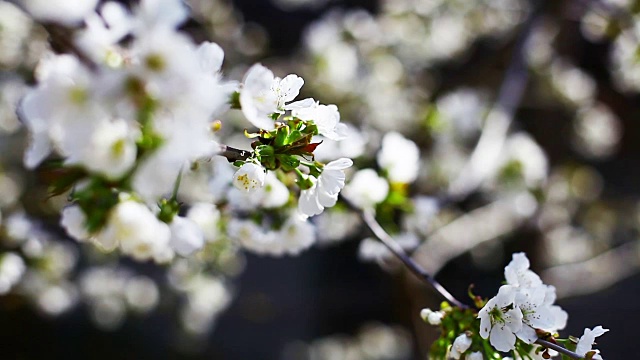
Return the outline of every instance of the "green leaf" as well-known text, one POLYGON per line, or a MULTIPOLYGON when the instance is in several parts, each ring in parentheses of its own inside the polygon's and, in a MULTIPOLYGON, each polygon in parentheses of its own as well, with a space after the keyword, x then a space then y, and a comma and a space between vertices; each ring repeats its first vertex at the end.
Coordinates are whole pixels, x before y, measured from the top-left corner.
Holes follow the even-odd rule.
POLYGON ((290 128, 287 126, 282 126, 277 129, 275 138, 274 145, 277 148, 283 147, 289 143, 290 128))
POLYGON ((291 155, 283 154, 276 154, 275 156, 276 158, 280 163, 282 169, 287 172, 292 171, 292 170, 297 168, 300 164, 300 160, 295 157, 291 155))

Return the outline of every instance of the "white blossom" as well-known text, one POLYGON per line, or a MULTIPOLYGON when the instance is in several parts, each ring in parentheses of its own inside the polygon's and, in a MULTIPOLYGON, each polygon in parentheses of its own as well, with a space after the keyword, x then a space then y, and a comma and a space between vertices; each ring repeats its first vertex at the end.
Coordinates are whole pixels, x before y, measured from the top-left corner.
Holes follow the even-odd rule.
POLYGON ((74 26, 79 23, 94 10, 99 0, 85 0, 81 1, 71 0, 20 0, 22 4, 31 15, 38 20, 56 22, 66 25, 74 26))
POLYGON ((243 164, 234 175, 233 180, 233 185, 238 189, 247 193, 254 192, 264 186, 266 174, 266 170, 260 165, 248 162, 243 164))
POLYGON ((319 134, 329 139, 336 141, 342 140, 347 137, 347 126, 340 122, 340 114, 336 105, 323 105, 310 99, 305 99, 291 104, 288 108, 292 108, 292 115, 302 120, 312 120, 317 127, 319 134))
POLYGON ((168 225, 158 220, 148 207, 143 204, 130 200, 126 200, 115 206, 111 211, 105 228, 95 237, 95 241, 108 251, 119 246, 123 253, 131 256, 138 260, 144 260, 153 259, 157 261, 166 260, 171 249, 168 244, 172 235, 168 225))
POLYGON ((384 137, 382 141, 382 146, 377 155, 377 161, 381 168, 386 169, 388 178, 391 182, 406 183, 411 183, 417 178, 419 169, 419 149, 415 143, 407 139, 397 132, 389 132, 384 137))
POLYGON ((318 215, 323 211, 325 207, 331 207, 335 205, 340 191, 345 186, 345 177, 344 170, 353 165, 353 161, 347 158, 342 158, 333 161, 325 165, 322 172, 318 178, 310 177, 314 182, 313 186, 309 189, 301 191, 298 206, 299 211, 303 214, 309 216, 318 215))
MULTIPOLYGON (((605 329, 601 326, 596 326, 593 330, 586 327, 583 334, 579 340, 575 352, 579 355, 584 357, 588 352, 592 351, 592 347, 595 341, 595 338, 601 336, 605 333, 609 331, 609 329, 605 329)), ((602 357, 598 354, 599 350, 595 350, 596 354, 592 357, 595 359, 602 360, 602 357)))
POLYGON ((174 216, 173 220, 169 225, 171 232, 171 237, 169 243, 170 247, 178 254, 184 256, 190 255, 204 246, 205 241, 203 232, 195 222, 188 218, 178 216, 174 216))
POLYGON ((505 268, 504 273, 507 284, 513 286, 530 288, 542 285, 542 282, 539 276, 529 269, 530 263, 525 253, 516 253, 512 255, 512 260, 505 268))
POLYGON ((90 136, 89 143, 83 152, 78 154, 77 159, 68 158, 66 163, 72 164, 78 162, 91 171, 103 175, 109 179, 117 179, 123 176, 134 165, 136 158, 137 150, 135 142, 139 131, 132 129, 127 122, 121 119, 117 119, 113 121, 102 121, 100 124, 90 136))
POLYGON ((463 353, 468 350, 472 343, 472 339, 464 333, 455 338, 453 343, 449 354, 453 359, 460 359, 463 353))
POLYGON ((220 212, 214 204, 201 202, 192 205, 188 211, 186 217, 195 223, 202 230, 204 238, 207 242, 213 242, 219 239, 219 230, 220 212))
MULTIPOLYGON (((303 79, 294 74, 287 75, 283 80, 277 77, 268 69, 260 64, 254 64, 247 72, 243 81, 243 86, 240 92, 240 103, 242 107, 242 111, 246 118, 255 126, 261 129, 269 130, 274 129, 274 121, 271 115, 275 113, 283 113, 287 108, 285 103, 294 100, 304 83, 303 79)), ((309 104, 308 100, 304 103, 309 104)))
POLYGON ((363 209, 370 208, 383 201, 387 197, 389 190, 389 186, 388 182, 377 174, 375 170, 371 169, 362 169, 355 173, 351 181, 345 187, 343 191, 343 195, 359 208, 363 209))
POLYGON ((480 320, 480 336, 485 339, 489 338, 492 346, 499 351, 509 351, 515 349, 516 333, 521 330, 523 325, 522 320, 523 316, 521 311, 515 304, 516 288, 509 285, 503 285, 496 296, 490 299, 479 312, 478 317, 480 320))
POLYGON ((465 359, 468 360, 482 360, 484 359, 482 353, 478 351, 474 352, 473 352, 467 355, 465 359))
POLYGON ((79 241, 84 241, 89 239, 90 235, 86 228, 86 216, 82 210, 79 205, 73 205, 63 208, 62 215, 60 224, 66 231, 70 236, 79 241))
POLYGON ((0 258, 0 295, 8 293, 14 285, 18 283, 26 271, 26 266, 22 257, 12 252, 6 252, 0 258))

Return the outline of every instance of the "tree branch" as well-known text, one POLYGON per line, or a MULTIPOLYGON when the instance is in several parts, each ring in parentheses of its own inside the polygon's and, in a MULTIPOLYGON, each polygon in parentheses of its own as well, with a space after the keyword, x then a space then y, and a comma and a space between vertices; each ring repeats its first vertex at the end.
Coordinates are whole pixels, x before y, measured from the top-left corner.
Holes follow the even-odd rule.
POLYGON ((428 283, 443 297, 454 306, 465 309, 470 307, 457 299, 449 292, 433 277, 422 268, 418 263, 414 262, 412 258, 408 256, 402 248, 382 227, 377 221, 372 210, 362 210, 358 208, 345 198, 341 197, 344 203, 353 209, 357 211, 367 226, 380 241, 416 276, 422 280, 428 283))
POLYGON ((584 359, 584 357, 580 356, 580 355, 561 346, 552 342, 545 340, 538 338, 535 343, 546 348, 547 348, 551 349, 568 356, 574 359, 584 359))
POLYGON ((225 157, 230 162, 240 161, 244 161, 248 159, 251 155, 252 151, 238 149, 225 145, 220 145, 219 153, 217 155, 225 157))

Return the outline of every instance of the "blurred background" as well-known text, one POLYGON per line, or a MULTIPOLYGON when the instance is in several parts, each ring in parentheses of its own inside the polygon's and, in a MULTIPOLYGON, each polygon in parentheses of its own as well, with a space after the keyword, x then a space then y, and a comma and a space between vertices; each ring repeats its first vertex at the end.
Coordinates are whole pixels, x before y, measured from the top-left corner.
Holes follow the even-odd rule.
MULTIPOLYGON (((562 1, 468 0, 189 0, 193 18, 182 28, 195 39, 216 41, 225 51, 224 75, 239 81, 249 65, 261 61, 281 77, 293 72, 307 80, 301 94, 338 107, 353 136, 331 150, 353 158, 359 168, 374 167, 384 134, 397 131, 420 147, 418 179, 402 191, 413 205, 411 211, 378 208, 381 223, 456 297, 466 302, 469 283, 478 295, 494 296, 503 279, 503 269, 514 252, 525 251, 544 281, 557 287, 560 305, 569 313, 569 324, 562 334, 580 336, 584 328, 602 325, 612 331, 598 341, 605 359, 637 355, 633 328, 640 320, 640 249, 638 239, 640 224, 640 96, 640 2, 635 0, 568 0, 562 1)), ((377 245, 356 215, 340 207, 314 218, 319 234, 317 245, 295 257, 272 258, 245 253, 230 244, 220 245, 214 258, 178 261, 170 266, 142 264, 81 246, 66 237, 55 216, 65 197, 47 197, 47 171, 27 173, 21 165, 26 133, 14 113, 20 97, 32 83, 37 60, 48 50, 46 31, 9 2, 0 1, 0 209, 2 217, 0 276, 0 358, 13 359, 423 359, 437 333, 417 316, 423 307, 437 308, 442 300, 432 289, 417 280, 377 245)), ((222 132, 246 126, 231 117, 222 132)))

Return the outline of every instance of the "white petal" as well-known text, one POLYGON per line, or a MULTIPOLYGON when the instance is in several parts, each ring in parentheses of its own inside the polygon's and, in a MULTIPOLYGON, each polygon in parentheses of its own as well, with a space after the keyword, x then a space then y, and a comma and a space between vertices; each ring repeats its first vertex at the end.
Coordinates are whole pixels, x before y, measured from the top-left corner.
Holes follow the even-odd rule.
POLYGON ((516 334, 518 338, 519 338, 528 344, 533 344, 538 338, 536 332, 531 326, 524 324, 520 331, 519 330, 516 334))
POLYGON ((493 347, 499 351, 507 352, 513 350, 515 346, 516 337, 514 333, 510 331, 507 327, 499 326, 494 326, 491 331, 490 336, 490 342, 493 347))
POLYGON ((201 68, 207 73, 215 73, 220 71, 224 58, 224 52, 222 48, 217 44, 212 42, 204 42, 198 47, 197 53, 200 63, 201 68))

